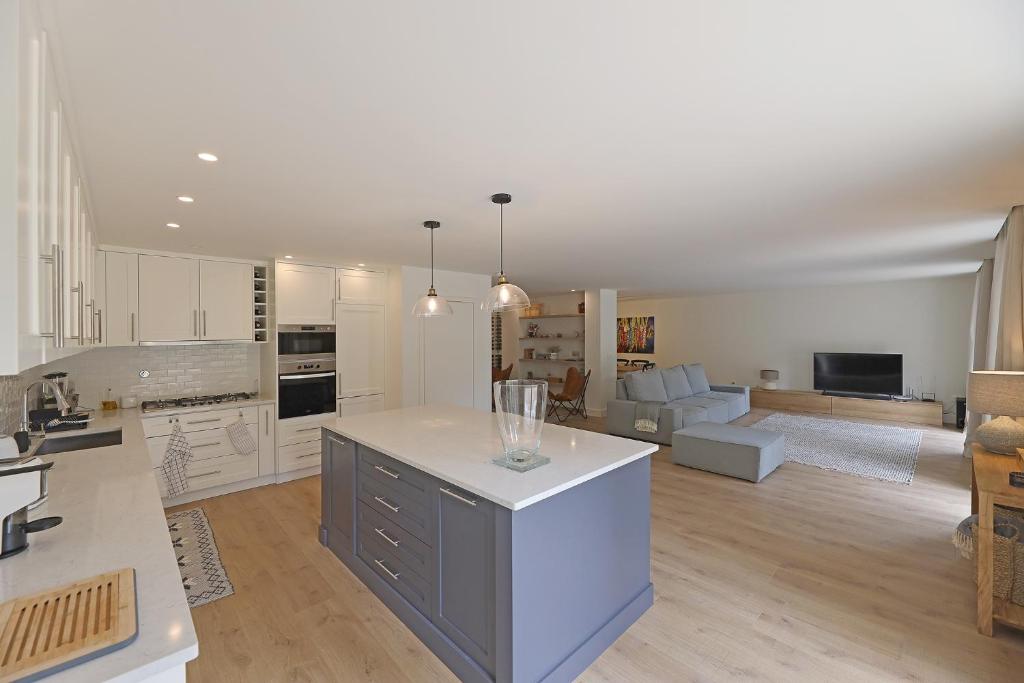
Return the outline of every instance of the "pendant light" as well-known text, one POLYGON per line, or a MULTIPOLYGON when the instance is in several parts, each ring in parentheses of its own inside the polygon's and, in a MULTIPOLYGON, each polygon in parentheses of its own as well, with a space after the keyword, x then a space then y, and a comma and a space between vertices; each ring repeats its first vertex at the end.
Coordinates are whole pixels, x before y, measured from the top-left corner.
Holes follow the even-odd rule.
POLYGON ((491 201, 499 206, 499 275, 496 283, 490 290, 481 304, 481 309, 488 312, 500 312, 523 309, 530 306, 530 300, 526 293, 519 287, 509 282, 503 271, 503 206, 511 202, 511 195, 504 193, 492 195, 491 201))
POLYGON ((423 318, 453 315, 453 310, 446 299, 438 295, 434 287, 434 250, 433 246, 434 230, 440 227, 440 223, 435 220, 424 221, 423 226, 430 231, 431 275, 431 281, 427 294, 417 301, 412 310, 414 316, 423 318))

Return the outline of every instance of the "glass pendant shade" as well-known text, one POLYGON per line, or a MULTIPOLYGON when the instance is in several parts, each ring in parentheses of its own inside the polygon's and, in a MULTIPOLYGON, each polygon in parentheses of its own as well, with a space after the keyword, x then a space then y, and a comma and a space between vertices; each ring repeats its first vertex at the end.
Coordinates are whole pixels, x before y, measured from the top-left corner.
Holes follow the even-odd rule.
POLYGON ((481 305, 481 309, 490 312, 501 312, 524 309, 530 306, 529 296, 520 287, 508 282, 505 277, 501 275, 497 284, 491 288, 481 305))
POLYGON ((446 316, 453 314, 453 309, 447 300, 443 297, 438 295, 434 286, 434 263, 433 232, 440 227, 439 221, 424 221, 423 226, 430 231, 430 284, 427 294, 418 300, 412 309, 412 316, 423 318, 446 316))
POLYGON ((443 297, 438 295, 434 289, 430 288, 427 294, 419 299, 414 306, 412 310, 413 316, 424 318, 452 315, 453 311, 448 301, 443 297))
POLYGON ((491 196, 492 202, 499 205, 499 276, 497 282, 489 291, 487 295, 481 303, 481 309, 489 313, 524 309, 530 306, 530 299, 523 289, 509 282, 504 273, 503 264, 503 206, 511 202, 511 196, 506 193, 499 193, 491 196))

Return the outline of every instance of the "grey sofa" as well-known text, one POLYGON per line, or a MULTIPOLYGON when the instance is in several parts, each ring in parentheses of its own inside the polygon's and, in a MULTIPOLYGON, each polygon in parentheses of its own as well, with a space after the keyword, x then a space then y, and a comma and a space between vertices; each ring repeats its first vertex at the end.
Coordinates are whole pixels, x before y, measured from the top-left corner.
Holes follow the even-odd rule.
POLYGON ((727 423, 750 412, 750 391, 748 386, 709 384, 703 365, 695 363, 628 374, 616 383, 616 399, 609 402, 607 407, 606 426, 608 433, 621 436, 671 445, 673 432, 701 422, 727 423), (642 432, 635 430, 637 401, 661 402, 656 433, 642 432))

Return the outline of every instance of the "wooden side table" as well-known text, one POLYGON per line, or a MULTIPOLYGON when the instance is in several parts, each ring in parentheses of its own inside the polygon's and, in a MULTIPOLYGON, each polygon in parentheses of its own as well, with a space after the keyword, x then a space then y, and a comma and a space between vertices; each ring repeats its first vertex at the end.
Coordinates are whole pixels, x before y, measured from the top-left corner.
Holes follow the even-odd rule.
POLYGON ((978 521, 977 558, 977 627, 979 632, 990 637, 993 633, 993 620, 1024 629, 1024 608, 1009 601, 993 597, 993 520, 995 504, 1024 509, 1024 489, 1010 486, 1008 476, 1010 472, 1024 470, 1023 458, 992 453, 975 443, 972 447, 973 457, 972 502, 976 493, 978 521))

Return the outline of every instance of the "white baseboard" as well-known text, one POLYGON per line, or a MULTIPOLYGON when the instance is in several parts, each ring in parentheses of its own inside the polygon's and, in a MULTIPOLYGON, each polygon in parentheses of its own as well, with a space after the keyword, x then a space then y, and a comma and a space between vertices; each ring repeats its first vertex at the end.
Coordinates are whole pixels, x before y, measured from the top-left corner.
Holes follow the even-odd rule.
POLYGON ((163 506, 167 508, 200 500, 236 492, 275 483, 275 475, 266 475, 264 476, 230 483, 190 492, 170 499, 162 499, 163 506))
POLYGON ((315 466, 276 475, 276 483, 281 484, 299 479, 319 475, 321 472, 320 464, 315 466))

